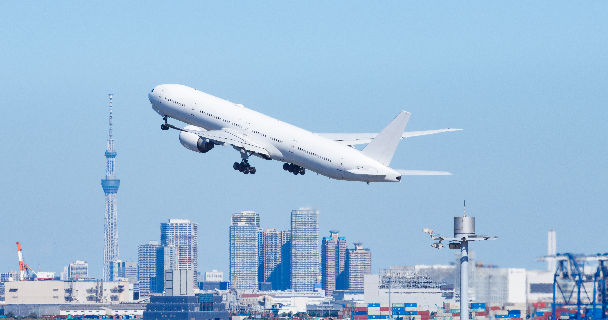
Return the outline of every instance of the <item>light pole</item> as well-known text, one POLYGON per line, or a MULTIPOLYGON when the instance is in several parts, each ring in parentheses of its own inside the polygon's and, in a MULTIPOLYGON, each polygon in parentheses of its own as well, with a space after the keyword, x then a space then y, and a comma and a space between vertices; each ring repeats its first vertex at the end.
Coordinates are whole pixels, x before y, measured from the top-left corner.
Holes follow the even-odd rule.
POLYGON ((441 237, 437 234, 433 236, 434 230, 427 228, 423 229, 422 231, 430 235, 433 240, 437 241, 430 246, 439 249, 443 248, 442 240, 449 241, 449 249, 460 249, 461 253, 460 264, 460 320, 469 320, 468 295, 468 245, 469 241, 474 241, 495 240, 498 238, 482 235, 475 235, 475 217, 466 217, 466 210, 462 217, 454 217, 454 238, 441 237))

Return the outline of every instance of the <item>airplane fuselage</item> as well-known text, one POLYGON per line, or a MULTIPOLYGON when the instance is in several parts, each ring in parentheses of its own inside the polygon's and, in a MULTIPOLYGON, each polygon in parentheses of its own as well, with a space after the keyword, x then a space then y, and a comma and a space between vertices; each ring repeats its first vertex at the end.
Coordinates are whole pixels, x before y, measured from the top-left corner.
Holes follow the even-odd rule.
POLYGON ((397 182, 401 180, 401 175, 396 171, 364 155, 358 150, 273 118, 242 106, 213 96, 186 86, 173 84, 158 85, 149 94, 149 99, 154 110, 162 116, 167 116, 191 125, 209 130, 231 129, 246 136, 267 150, 271 159, 295 164, 333 179, 372 182, 397 182), (355 174, 347 171, 353 169, 363 169, 376 174, 372 175, 355 174))

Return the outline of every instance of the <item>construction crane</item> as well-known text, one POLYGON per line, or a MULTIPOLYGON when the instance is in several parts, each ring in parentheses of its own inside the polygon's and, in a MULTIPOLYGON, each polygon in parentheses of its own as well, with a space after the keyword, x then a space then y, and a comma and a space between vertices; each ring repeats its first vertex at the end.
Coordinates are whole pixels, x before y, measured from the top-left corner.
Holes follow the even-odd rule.
POLYGON ((28 268, 34 275, 38 275, 33 271, 31 267, 24 263, 23 259, 22 250, 21 246, 19 242, 16 242, 17 248, 18 248, 19 268, 20 272, 20 276, 19 280, 22 281, 27 280, 32 276, 29 273, 28 268), (26 272, 28 273, 27 278, 26 277, 26 272))

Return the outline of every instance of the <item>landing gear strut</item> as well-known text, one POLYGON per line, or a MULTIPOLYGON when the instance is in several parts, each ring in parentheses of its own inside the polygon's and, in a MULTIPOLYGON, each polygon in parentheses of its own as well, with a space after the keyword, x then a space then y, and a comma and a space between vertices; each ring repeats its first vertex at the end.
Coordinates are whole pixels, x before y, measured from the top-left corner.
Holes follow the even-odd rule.
POLYGON ((170 126, 169 128, 167 121, 167 116, 164 116, 163 119, 165 122, 164 124, 161 124, 161 130, 165 130, 163 131, 169 130, 170 126))
POLYGON ((299 174, 304 175, 305 173, 305 168, 299 166, 292 163, 284 163, 283 168, 283 169, 292 173, 295 175, 299 174))
POLYGON ((245 159, 244 159, 239 163, 240 162, 235 162, 233 165, 233 169, 236 170, 237 170, 245 174, 250 174, 248 173, 254 174, 256 173, 256 169, 255 167, 251 167, 247 160, 245 159))

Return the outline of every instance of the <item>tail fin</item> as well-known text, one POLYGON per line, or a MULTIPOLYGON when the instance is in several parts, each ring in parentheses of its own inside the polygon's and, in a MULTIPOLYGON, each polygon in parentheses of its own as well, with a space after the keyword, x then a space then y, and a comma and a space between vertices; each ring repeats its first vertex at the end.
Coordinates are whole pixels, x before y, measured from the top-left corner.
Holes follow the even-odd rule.
POLYGON ((401 113, 386 127, 362 150, 363 154, 387 166, 389 165, 409 119, 411 113, 402 110, 401 113))

